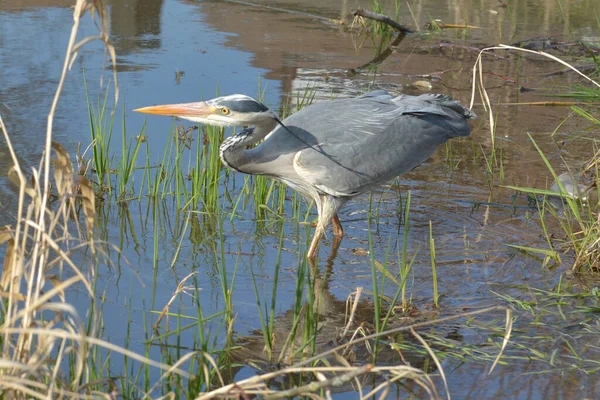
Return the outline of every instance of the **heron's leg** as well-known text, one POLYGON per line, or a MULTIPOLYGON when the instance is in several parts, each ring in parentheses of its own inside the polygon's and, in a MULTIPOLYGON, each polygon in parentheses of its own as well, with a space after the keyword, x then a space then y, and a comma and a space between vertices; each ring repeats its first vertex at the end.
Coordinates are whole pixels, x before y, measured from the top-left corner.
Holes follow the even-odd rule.
POLYGON ((343 237, 342 235, 336 235, 334 234, 332 241, 330 254, 327 260, 327 265, 329 269, 332 264, 333 266, 333 262, 337 255, 338 250, 341 244, 343 237))
MULTIPOLYGON (((325 229, 333 219, 334 231, 334 237, 340 237, 340 240, 343 233, 339 219, 337 216, 337 211, 346 203, 347 198, 328 196, 322 196, 320 206, 318 210, 319 216, 316 230, 307 255, 308 259, 313 261, 317 253, 318 244, 325 232, 325 229)), ((336 252, 339 245, 337 242, 336 252)))
POLYGON ((310 246, 308 252, 307 256, 309 260, 314 260, 316 256, 318 247, 318 244, 320 240, 324 234, 324 230, 322 227, 320 219, 317 225, 317 227, 310 246))
MULTIPOLYGON (((327 261, 329 269, 333 263, 333 261, 337 255, 338 250, 341 244, 343 237, 343 230, 341 229, 341 225, 339 225, 339 232, 340 233, 336 232, 335 223, 334 224, 334 234, 332 242, 331 251, 327 261)), ((311 266, 314 267, 314 262, 317 252, 319 240, 323 237, 324 233, 324 229, 319 229, 319 225, 318 225, 310 247, 308 251, 308 258, 311 262, 311 266)))
POLYGON ((344 232, 343 233, 343 228, 341 224, 338 216, 336 212, 332 220, 333 233, 335 237, 342 237, 344 232))
POLYGON ((318 217, 316 223, 316 229, 307 254, 307 257, 313 268, 315 267, 314 262, 317 252, 319 242, 322 236, 324 236, 324 229, 327 224, 323 224, 322 216, 324 207, 326 200, 325 196, 320 196, 316 202, 317 207, 318 217))

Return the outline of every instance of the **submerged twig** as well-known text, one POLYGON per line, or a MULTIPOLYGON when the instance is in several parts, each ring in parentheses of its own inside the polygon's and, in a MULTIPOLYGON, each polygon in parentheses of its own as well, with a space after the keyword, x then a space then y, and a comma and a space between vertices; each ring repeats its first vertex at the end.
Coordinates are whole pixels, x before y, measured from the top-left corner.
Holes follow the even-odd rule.
POLYGON ((482 29, 481 27, 477 26, 470 25, 464 24, 448 24, 436 22, 434 26, 434 24, 430 22, 430 23, 426 24, 425 28, 428 29, 482 29))

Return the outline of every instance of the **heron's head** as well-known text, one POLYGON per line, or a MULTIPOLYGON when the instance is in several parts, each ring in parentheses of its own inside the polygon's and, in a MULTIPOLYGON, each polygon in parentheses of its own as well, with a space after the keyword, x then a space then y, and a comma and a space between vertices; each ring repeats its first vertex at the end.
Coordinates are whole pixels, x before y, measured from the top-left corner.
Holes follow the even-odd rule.
POLYGON ((175 116, 184 119, 203 124, 217 126, 230 126, 259 125, 264 122, 277 120, 277 115, 260 102, 248 96, 239 94, 225 96, 202 102, 161 105, 147 107, 135 109, 134 111, 143 113, 170 116, 175 116))

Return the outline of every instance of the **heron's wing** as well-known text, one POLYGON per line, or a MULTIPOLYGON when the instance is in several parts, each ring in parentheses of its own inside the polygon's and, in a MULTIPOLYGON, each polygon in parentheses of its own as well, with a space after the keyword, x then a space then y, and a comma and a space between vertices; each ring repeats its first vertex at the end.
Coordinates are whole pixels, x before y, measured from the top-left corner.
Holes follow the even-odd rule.
POLYGON ((390 100, 394 97, 386 91, 384 90, 375 90, 367 93, 357 98, 377 98, 381 99, 390 100))
POLYGON ((386 99, 379 96, 373 98, 370 104, 363 104, 361 108, 339 111, 347 114, 341 116, 338 121, 351 120, 352 124, 344 126, 343 130, 327 124, 323 128, 329 132, 318 143, 317 148, 304 148, 296 153, 293 160, 294 169, 302 178, 322 192, 337 196, 352 196, 370 189, 414 168, 431 156, 439 145, 456 136, 466 136, 471 132, 466 120, 475 115, 446 96, 425 95, 416 97, 410 96, 402 96, 392 99, 386 99))
MULTIPOLYGON (((398 107, 404 110, 408 113, 413 113, 432 114, 445 116, 458 122, 462 122, 466 119, 472 119, 476 118, 476 114, 448 96, 443 94, 425 94, 418 96, 402 95, 398 96, 392 100, 398 107)), ((458 136, 464 136, 459 133, 458 136)), ((468 135, 470 131, 465 134, 468 135)))

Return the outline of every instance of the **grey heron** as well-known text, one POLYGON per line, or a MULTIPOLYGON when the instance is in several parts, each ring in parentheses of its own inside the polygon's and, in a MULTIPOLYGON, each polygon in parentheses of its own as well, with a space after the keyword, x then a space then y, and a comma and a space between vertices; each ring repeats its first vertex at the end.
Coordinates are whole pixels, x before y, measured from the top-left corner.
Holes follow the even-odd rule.
POLYGON ((475 117, 474 113, 449 97, 441 94, 424 94, 419 96, 401 95, 395 97, 380 89, 361 96, 314 103, 282 120, 262 103, 246 95, 236 94, 200 102, 151 106, 133 110, 138 112, 178 117, 198 123, 217 126, 249 126, 224 140, 220 147, 220 157, 224 165, 242 173, 265 175, 281 181, 315 202, 318 214, 317 226, 307 256, 314 261, 318 244, 331 221, 335 238, 341 239, 343 231, 337 212, 352 197, 371 190, 416 167, 433 154, 437 147, 453 137, 467 136, 471 133, 467 120, 475 117))

